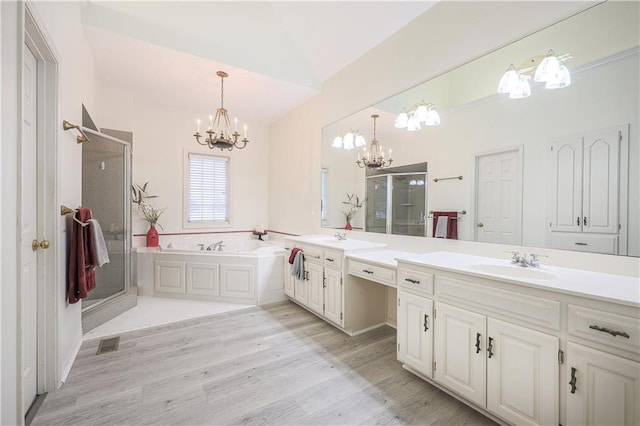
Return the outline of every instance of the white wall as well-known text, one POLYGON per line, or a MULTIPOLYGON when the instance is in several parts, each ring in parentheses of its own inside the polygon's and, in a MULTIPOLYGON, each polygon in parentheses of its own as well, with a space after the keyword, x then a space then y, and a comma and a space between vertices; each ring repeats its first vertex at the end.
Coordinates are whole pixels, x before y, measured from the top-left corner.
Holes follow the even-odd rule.
MULTIPOLYGON (((582 6, 578 3, 502 2, 498 3, 478 2, 442 2, 435 6, 384 42, 344 69, 326 82, 321 93, 270 127, 271 153, 288 152, 296 161, 274 161, 270 171, 269 227, 278 231, 301 234, 328 232, 320 229, 319 208, 322 128, 332 122, 457 66, 557 20, 582 6), (291 194, 298 195, 295 203, 290 202, 291 194)), ((553 253, 554 263, 593 268, 602 268, 637 274, 639 264, 638 259, 610 256, 597 256, 599 262, 583 262, 592 256, 568 252, 537 250, 553 253)), ((391 247, 400 249, 408 247, 416 251, 427 251, 450 243, 432 243, 426 239, 351 233, 359 238, 386 241, 391 247)), ((455 242, 447 248, 473 251, 501 257, 506 246, 471 243, 455 242)), ((462 193, 461 197, 468 203, 469 194, 462 193)), ((450 165, 455 162, 455 157, 445 161, 450 165)), ((436 169, 434 173, 444 172, 436 169)))
MULTIPOLYGON (((141 185, 149 181, 148 192, 159 197, 150 201, 157 207, 168 207, 158 221, 164 229, 159 229, 161 246, 174 239, 161 234, 180 234, 222 232, 250 231, 259 225, 268 223, 268 178, 269 156, 267 127, 251 123, 249 130, 249 145, 242 150, 236 149, 229 151, 212 150, 197 143, 192 135, 195 131, 195 121, 198 116, 204 121, 205 117, 200 113, 171 107, 165 102, 145 98, 132 91, 104 84, 101 92, 100 117, 97 126, 133 132, 133 182, 141 185), (183 172, 185 155, 190 152, 230 157, 231 213, 231 226, 219 228, 184 228, 183 223, 183 191, 184 185, 183 172)), ((132 221, 134 234, 146 234, 148 225, 134 208, 132 221)), ((145 238, 138 236, 133 239, 134 246, 145 246, 145 238)), ((207 240, 217 238, 211 235, 207 240)))
MULTIPOLYGON (((22 54, 24 3, 2 2, 2 173, 2 312, 2 410, 0 422, 4 424, 15 424, 21 422, 18 387, 19 324, 16 259, 16 207, 18 203, 18 143, 19 139, 18 114, 19 107, 18 94, 21 83, 19 75, 22 54)), ((90 107, 95 104, 95 73, 92 55, 84 39, 80 17, 81 4, 76 2, 30 2, 36 20, 58 59, 59 92, 59 127, 57 131, 58 147, 58 169, 56 179, 56 204, 76 206, 81 204, 81 147, 77 145, 73 134, 62 130, 62 119, 81 124, 81 107, 83 102, 90 107)), ((55 340, 57 383, 68 372, 82 338, 80 304, 67 306, 66 299, 67 242, 69 237, 67 217, 61 217, 56 234, 45 237, 59 247, 59 275, 54 283, 44 283, 57 288, 56 307, 58 328, 55 340)))

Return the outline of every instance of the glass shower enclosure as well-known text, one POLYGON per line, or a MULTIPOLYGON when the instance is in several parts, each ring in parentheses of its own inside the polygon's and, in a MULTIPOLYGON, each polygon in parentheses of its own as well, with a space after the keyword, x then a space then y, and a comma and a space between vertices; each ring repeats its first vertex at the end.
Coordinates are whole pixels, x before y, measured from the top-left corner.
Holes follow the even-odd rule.
POLYGON ((427 196, 427 175, 425 171, 418 173, 391 173, 366 177, 366 190, 367 198, 365 222, 365 230, 369 232, 417 236, 426 236, 427 196))
POLYGON ((93 219, 97 220, 102 229, 110 262, 96 269, 96 288, 88 293, 88 297, 82 300, 83 313, 129 292, 131 277, 130 235, 131 211, 130 189, 131 181, 131 152, 129 143, 110 136, 84 128, 91 141, 82 145, 82 205, 91 209, 93 219))

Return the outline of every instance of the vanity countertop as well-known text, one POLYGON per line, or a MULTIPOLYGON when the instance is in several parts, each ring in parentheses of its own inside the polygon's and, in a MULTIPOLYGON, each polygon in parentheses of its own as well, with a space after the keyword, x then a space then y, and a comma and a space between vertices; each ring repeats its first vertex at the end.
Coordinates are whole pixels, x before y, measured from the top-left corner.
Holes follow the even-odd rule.
POLYGON ((287 237, 284 239, 296 243, 305 244, 311 244, 333 249, 346 250, 359 250, 381 248, 386 246, 386 244, 348 238, 344 240, 338 240, 336 237, 328 235, 307 235, 303 236, 287 237))
POLYGON ((625 276, 544 265, 543 259, 539 268, 524 268, 516 265, 512 265, 508 259, 503 260, 499 259, 448 252, 433 252, 422 254, 415 254, 406 256, 398 256, 399 260, 411 264, 425 266, 441 270, 486 278, 498 279, 504 282, 601 300, 616 303, 620 303, 636 307, 640 306, 640 278, 625 276))
POLYGON ((381 249, 377 250, 367 251, 361 251, 350 253, 345 257, 361 261, 378 265, 384 267, 390 267, 397 268, 397 262, 396 258, 405 258, 417 255, 415 253, 397 250, 381 249))

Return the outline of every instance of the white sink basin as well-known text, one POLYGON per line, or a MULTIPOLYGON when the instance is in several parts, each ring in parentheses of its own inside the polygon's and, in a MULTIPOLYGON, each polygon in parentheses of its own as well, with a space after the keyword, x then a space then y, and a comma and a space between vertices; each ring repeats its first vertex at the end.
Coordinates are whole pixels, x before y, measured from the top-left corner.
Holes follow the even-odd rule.
POLYGON ((551 273, 532 268, 518 266, 516 265, 506 265, 484 264, 471 265, 471 268, 483 272, 517 278, 542 279, 542 280, 555 278, 555 276, 551 273))

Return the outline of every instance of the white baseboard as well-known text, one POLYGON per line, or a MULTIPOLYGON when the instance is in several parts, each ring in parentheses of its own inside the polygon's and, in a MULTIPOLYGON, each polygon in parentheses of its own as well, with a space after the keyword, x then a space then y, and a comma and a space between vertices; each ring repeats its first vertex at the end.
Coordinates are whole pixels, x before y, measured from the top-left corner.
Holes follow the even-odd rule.
POLYGON ((81 335, 79 339, 78 339, 73 351, 71 352, 70 357, 66 360, 62 366, 61 370, 60 385, 62 385, 66 380, 69 374, 73 364, 79 352, 80 348, 82 344, 82 337, 81 335))

